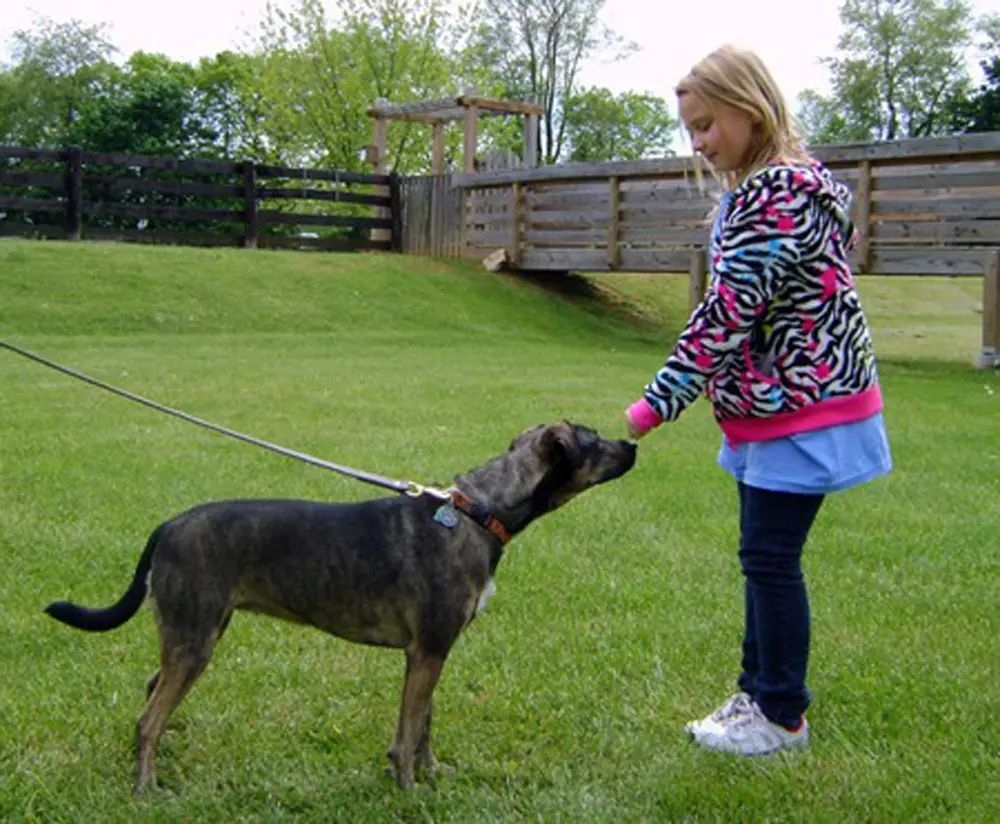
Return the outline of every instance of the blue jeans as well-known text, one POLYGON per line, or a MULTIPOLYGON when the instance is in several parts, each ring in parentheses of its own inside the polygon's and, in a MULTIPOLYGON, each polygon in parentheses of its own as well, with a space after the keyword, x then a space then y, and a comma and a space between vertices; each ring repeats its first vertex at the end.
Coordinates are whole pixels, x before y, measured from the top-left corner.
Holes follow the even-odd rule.
POLYGON ((790 729, 796 728, 810 701, 806 680, 810 638, 810 615, 806 587, 801 568, 801 556, 808 534, 825 496, 770 491, 738 483, 740 510, 740 541, 739 556, 745 581, 745 627, 742 651, 742 672, 738 680, 739 688, 752 696, 768 719, 790 729))

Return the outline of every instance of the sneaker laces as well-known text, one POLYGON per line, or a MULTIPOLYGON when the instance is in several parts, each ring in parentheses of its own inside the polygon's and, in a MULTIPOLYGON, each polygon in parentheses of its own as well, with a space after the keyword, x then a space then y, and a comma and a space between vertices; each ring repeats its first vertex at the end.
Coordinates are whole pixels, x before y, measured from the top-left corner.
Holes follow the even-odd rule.
POLYGON ((757 703, 751 700, 747 702, 740 713, 733 715, 729 726, 740 727, 750 725, 751 723, 763 721, 770 723, 757 703))
POLYGON ((791 730, 777 723, 770 720, 763 712, 759 705, 754 701, 750 701, 749 705, 745 707, 742 713, 734 716, 727 726, 732 727, 741 727, 756 723, 763 722, 773 728, 787 734, 795 734, 802 730, 803 721, 800 721, 799 725, 795 730, 791 730))
POLYGON ((748 694, 744 692, 740 692, 731 696, 722 707, 710 716, 710 720, 715 723, 720 724, 731 719, 736 720, 750 713, 756 705, 748 694))

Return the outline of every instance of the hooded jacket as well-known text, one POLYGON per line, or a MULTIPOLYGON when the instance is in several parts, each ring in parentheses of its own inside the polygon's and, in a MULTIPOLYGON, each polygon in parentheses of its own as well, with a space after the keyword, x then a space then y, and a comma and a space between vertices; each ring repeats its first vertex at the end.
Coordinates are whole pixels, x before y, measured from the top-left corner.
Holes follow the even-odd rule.
POLYGON ((816 160, 810 165, 771 165, 753 174, 724 198, 710 241, 711 279, 704 299, 693 313, 672 354, 643 393, 645 399, 661 420, 674 420, 703 390, 712 403, 715 417, 730 443, 767 440, 869 417, 883 408, 871 337, 847 258, 856 237, 850 215, 851 193, 816 160))

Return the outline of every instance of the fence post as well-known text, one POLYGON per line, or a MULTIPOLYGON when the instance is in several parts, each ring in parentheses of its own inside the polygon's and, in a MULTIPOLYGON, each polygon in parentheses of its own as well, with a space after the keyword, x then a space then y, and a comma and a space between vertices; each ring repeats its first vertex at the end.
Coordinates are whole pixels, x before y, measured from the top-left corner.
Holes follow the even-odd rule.
MULTIPOLYGON (((388 175, 388 120, 384 117, 380 116, 375 119, 373 126, 374 133, 370 160, 374 165, 374 174, 379 175, 388 175)), ((370 240, 378 242, 391 241, 391 230, 376 228, 370 230, 370 240)), ((392 217, 391 210, 381 206, 373 208, 374 217, 382 219, 392 217)), ((382 185, 374 185, 371 192, 377 196, 391 196, 390 188, 382 185)), ((377 98, 376 103, 376 108, 381 109, 389 102, 384 98, 377 98)))
POLYGON ((858 243, 856 255, 858 274, 868 274, 871 268, 871 199, 872 189, 871 162, 866 160, 861 162, 859 166, 859 177, 854 198, 854 213, 853 218, 858 235, 858 243))
MULTIPOLYGON (((535 168, 538 164, 538 136, 539 116, 533 113, 526 116, 523 126, 523 164, 525 168, 535 168)), ((537 102, 536 97, 533 95, 528 98, 528 102, 533 104, 537 102)))
POLYGON ((82 149, 78 147, 69 147, 67 161, 67 177, 66 181, 67 191, 67 233, 68 239, 78 241, 82 236, 82 192, 83 176, 82 149))
POLYGON ((463 138, 463 171, 468 174, 476 172, 476 155, 478 140, 479 109, 477 105, 470 105, 466 107, 463 138))
POLYGON ((707 249, 699 248, 691 251, 689 276, 689 311, 693 311, 701 302, 706 291, 708 270, 707 259, 707 249))
POLYGON ((509 261, 514 268, 520 268, 522 259, 521 248, 522 197, 521 183, 515 182, 512 186, 511 217, 509 261))
POLYGON ((620 180, 616 175, 609 178, 610 194, 610 217, 608 225, 607 248, 607 264, 609 269, 614 270, 619 269, 620 259, 619 237, 620 231, 620 199, 621 195, 620 180))
POLYGON ((402 233, 403 229, 402 216, 402 202, 399 175, 395 171, 390 174, 389 188, 391 225, 390 234, 390 251, 398 253, 403 252, 402 233))
POLYGON ((982 353, 976 364, 980 368, 989 368, 1000 367, 1000 249, 994 249, 989 252, 984 269, 982 337, 982 353))
POLYGON ((244 163, 244 200, 245 206, 244 215, 245 227, 244 248, 257 248, 259 243, 259 220, 257 206, 257 167, 255 162, 247 159, 244 163))
POLYGON ((434 122, 433 127, 432 152, 432 160, 431 175, 435 177, 444 173, 445 141, 445 121, 438 120, 434 122))
POLYGON ((442 229, 444 222, 442 211, 442 202, 440 188, 437 184, 438 178, 432 177, 428 178, 429 198, 427 202, 428 206, 427 232, 424 247, 424 253, 433 257, 440 255, 442 242, 442 229))
POLYGON ((468 256, 468 245, 469 235, 468 231, 469 209, 468 198, 470 197, 473 190, 469 188, 460 187, 460 204, 459 208, 460 216, 459 224, 460 223, 458 243, 459 247, 459 258, 464 258, 468 256))

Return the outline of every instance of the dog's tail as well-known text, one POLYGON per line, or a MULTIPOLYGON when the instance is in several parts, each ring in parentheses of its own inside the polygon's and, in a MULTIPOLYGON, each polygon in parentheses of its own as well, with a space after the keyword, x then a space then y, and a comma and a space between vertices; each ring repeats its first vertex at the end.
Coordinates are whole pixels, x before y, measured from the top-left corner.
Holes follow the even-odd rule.
POLYGON ((101 632, 116 629, 128 621, 139 609, 146 597, 148 586, 148 576, 152 559, 162 529, 162 525, 152 533, 141 556, 130 586, 116 604, 103 609, 92 609, 63 601, 57 601, 50 604, 45 608, 45 612, 52 617, 74 628, 92 632, 101 632))

